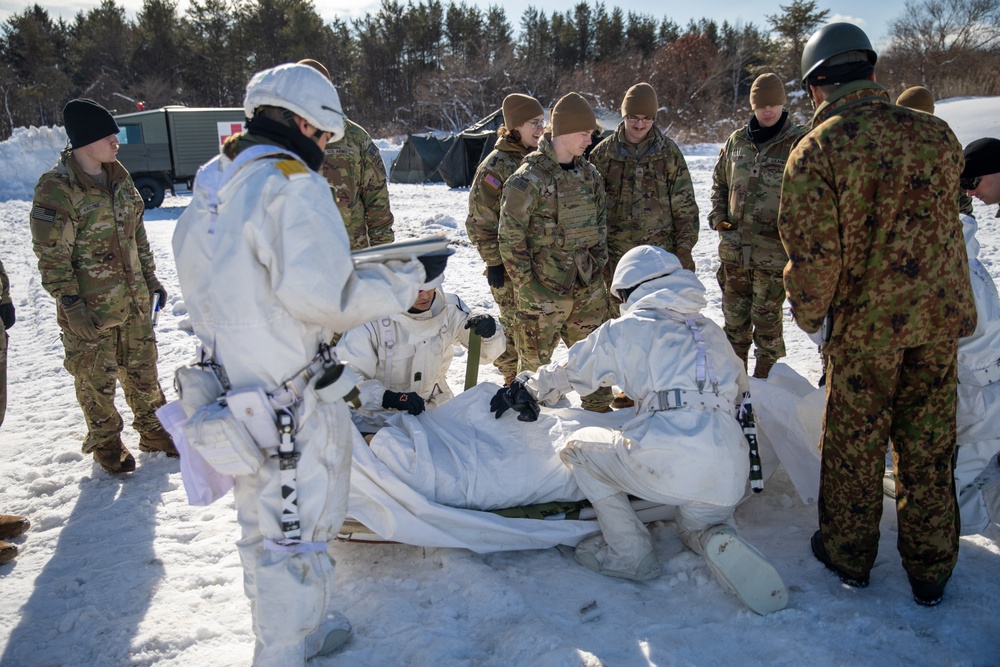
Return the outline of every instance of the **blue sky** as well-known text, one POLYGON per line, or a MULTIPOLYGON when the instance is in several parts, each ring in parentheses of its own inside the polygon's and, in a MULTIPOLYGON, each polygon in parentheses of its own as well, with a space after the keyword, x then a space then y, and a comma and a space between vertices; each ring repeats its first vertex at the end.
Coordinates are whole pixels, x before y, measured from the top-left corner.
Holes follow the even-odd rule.
MULTIPOLYGON (((720 22, 741 23, 752 22, 762 27, 767 27, 766 15, 781 13, 780 5, 790 5, 792 0, 711 0, 704 2, 691 2, 636 0, 620 0, 604 3, 606 8, 619 7, 626 13, 630 11, 661 17, 668 16, 683 27, 689 20, 710 17, 720 22)), ((884 41, 889 22, 903 14, 905 8, 903 0, 839 0, 833 3, 817 0, 817 8, 831 10, 830 20, 843 20, 853 22, 864 28, 876 46, 884 41)), ((487 8, 491 3, 503 6, 512 25, 518 29, 522 13, 530 6, 550 12, 571 10, 579 0, 506 0, 502 2, 481 0, 466 0, 466 4, 487 8)), ((379 0, 314 0, 314 4, 322 17, 328 21, 338 16, 344 19, 361 16, 368 12, 376 12, 380 4, 379 0)), ((39 3, 54 16, 62 16, 69 21, 79 11, 99 6, 99 0, 43 0, 39 3)), ((0 0, 0 21, 5 21, 11 14, 20 12, 33 3, 25 0, 0 0)), ((142 0, 117 0, 131 16, 141 8, 142 0)), ((179 7, 182 12, 187 5, 187 0, 179 0, 179 7)))

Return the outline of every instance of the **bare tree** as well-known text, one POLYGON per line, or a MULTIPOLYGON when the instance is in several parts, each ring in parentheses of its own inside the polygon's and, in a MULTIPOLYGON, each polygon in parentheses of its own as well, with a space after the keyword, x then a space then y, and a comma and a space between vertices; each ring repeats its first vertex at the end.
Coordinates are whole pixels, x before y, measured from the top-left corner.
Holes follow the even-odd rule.
POLYGON ((901 86, 919 84, 932 90, 938 96, 974 93, 995 95, 1000 89, 997 73, 998 55, 1000 51, 1000 0, 907 0, 903 14, 889 25, 890 44, 880 69, 901 86))

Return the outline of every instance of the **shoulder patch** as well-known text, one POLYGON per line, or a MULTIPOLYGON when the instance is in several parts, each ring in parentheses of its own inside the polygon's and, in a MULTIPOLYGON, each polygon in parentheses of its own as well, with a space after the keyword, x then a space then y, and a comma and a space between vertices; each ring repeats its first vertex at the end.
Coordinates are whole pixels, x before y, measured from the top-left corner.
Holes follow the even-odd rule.
POLYGON ((373 143, 369 143, 367 151, 370 156, 374 159, 378 159, 381 160, 381 154, 377 146, 373 143))
POLYGON ((516 173, 508 182, 510 187, 521 192, 526 192, 530 186, 528 179, 522 173, 516 173))
POLYGON ((486 184, 497 190, 501 189, 502 183, 498 177, 491 173, 487 173, 483 180, 486 184))
POLYGON ((287 159, 285 160, 281 160, 275 163, 276 168, 288 177, 298 174, 307 173, 309 169, 299 161, 291 159, 287 159))
POLYGON ((55 221, 56 210, 43 207, 39 205, 35 205, 31 211, 30 217, 45 222, 51 223, 55 221))

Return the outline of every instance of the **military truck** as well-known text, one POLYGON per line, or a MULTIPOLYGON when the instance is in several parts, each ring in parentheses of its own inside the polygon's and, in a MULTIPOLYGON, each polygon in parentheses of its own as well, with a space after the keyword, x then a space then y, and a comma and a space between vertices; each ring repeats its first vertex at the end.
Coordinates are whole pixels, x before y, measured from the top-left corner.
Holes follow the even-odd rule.
POLYGON ((163 108, 124 114, 115 116, 120 129, 119 136, 120 146, 117 158, 127 168, 144 200, 146 209, 151 209, 160 206, 168 189, 175 193, 175 184, 183 183, 190 187, 199 167, 219 153, 220 147, 225 138, 242 130, 245 114, 243 108, 191 108, 179 106, 168 106, 163 108))

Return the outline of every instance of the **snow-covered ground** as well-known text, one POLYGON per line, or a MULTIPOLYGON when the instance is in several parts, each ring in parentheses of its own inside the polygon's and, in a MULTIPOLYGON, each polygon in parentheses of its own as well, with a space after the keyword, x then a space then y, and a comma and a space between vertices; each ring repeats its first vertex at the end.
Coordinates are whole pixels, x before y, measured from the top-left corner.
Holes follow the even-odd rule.
MULTIPOLYGON (((929 609, 914 605, 895 547, 896 525, 892 502, 885 501, 880 554, 868 590, 845 588, 811 556, 808 540, 816 525, 815 506, 804 504, 780 469, 762 492, 737 511, 739 529, 775 563, 789 588, 789 607, 767 617, 756 616, 720 587, 701 558, 683 548, 671 522, 651 527, 664 569, 661 578, 644 584, 603 577, 578 566, 568 548, 477 555, 466 550, 349 543, 334 544, 342 609, 354 624, 355 636, 344 650, 313 665, 446 665, 571 667, 677 665, 1000 665, 1000 621, 995 611, 1000 592, 1000 531, 993 525, 985 535, 962 539, 959 562, 942 605, 929 609)), ((69 376, 64 370, 53 301, 41 288, 27 224, 33 184, 66 141, 62 130, 21 130, 0 146, 0 255, 10 276, 19 321, 10 332, 8 413, 0 435, 0 512, 28 515, 34 525, 17 543, 22 553, 13 563, 0 567, 0 664, 7 667, 247 665, 254 643, 234 540, 239 537, 231 495, 206 508, 187 505, 176 460, 137 452, 137 435, 127 427, 123 438, 139 459, 137 471, 128 477, 109 476, 79 451, 85 429, 69 376)), ((442 185, 390 185, 398 238, 445 231, 457 247, 444 284, 476 308, 493 309, 480 260, 466 237, 467 190, 450 190, 442 185)), ((148 213, 146 223, 162 283, 172 292, 158 327, 160 381, 171 399, 173 370, 191 360, 195 340, 181 325, 185 315, 169 244, 175 223, 189 197, 167 197, 163 207, 148 213)), ((1000 136, 1000 98, 942 101, 937 112, 953 125, 963 145, 981 136, 1000 136)), ((710 296, 709 315, 721 322, 715 235, 704 225, 694 256, 710 296)), ((718 145, 684 146, 701 210, 706 213, 718 145)), ((815 383, 821 371, 815 349, 786 315, 787 364, 815 383)), ((984 264, 1000 280, 1000 230, 992 208, 977 205, 984 264)), ((458 355, 449 378, 457 392, 462 386, 466 358, 458 355)), ((494 368, 483 367, 480 380, 500 380, 494 368)), ((398 143, 379 142, 385 152, 399 151, 398 143)), ((131 419, 119 391, 118 408, 131 419)))

